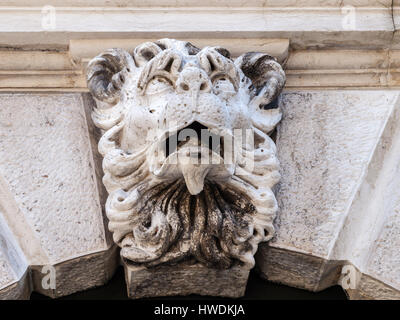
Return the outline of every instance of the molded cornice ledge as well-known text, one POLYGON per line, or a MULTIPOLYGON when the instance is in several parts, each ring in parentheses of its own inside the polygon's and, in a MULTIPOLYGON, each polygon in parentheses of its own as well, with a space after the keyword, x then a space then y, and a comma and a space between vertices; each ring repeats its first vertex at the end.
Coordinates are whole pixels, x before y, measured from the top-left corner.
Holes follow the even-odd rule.
MULTIPOLYGON (((286 89, 357 88, 398 88, 400 84, 400 50, 350 50, 346 49, 302 50, 289 50, 289 39, 195 39, 190 41, 201 48, 206 42, 210 45, 222 45, 232 52, 232 56, 237 56, 240 51, 255 51, 268 53, 276 57, 284 66, 287 77, 286 89)), ((87 62, 102 51, 112 47, 121 48, 131 51, 140 43, 156 39, 137 39, 106 39, 70 40, 69 52, 44 51, 0 50, 0 91, 67 91, 86 92, 87 90, 84 72, 87 62)))
POLYGON ((4 1, 0 7, 0 46, 48 49, 66 49, 71 39, 110 38, 216 38, 290 38, 293 49, 345 47, 356 48, 382 49, 400 47, 393 42, 394 24, 392 1, 353 0, 345 1, 333 0, 329 1, 311 0, 301 2, 301 7, 295 0, 273 1, 218 1, 218 6, 212 1, 203 1, 200 6, 194 1, 182 1, 178 8, 175 1, 167 0, 142 3, 136 0, 119 1, 118 6, 110 6, 110 2, 102 0, 78 1, 51 1, 53 7, 49 7, 48 1, 38 0, 31 1, 18 0, 14 1, 4 1))
POLYGON ((3 2, 0 8, 0 90, 5 91, 87 91, 83 68, 89 60, 106 48, 118 47, 130 50, 140 43, 165 37, 189 40, 200 47, 214 43, 227 47, 234 56, 243 51, 257 51, 270 53, 286 64, 287 88, 354 88, 399 87, 399 52, 400 46, 399 29, 399 0, 374 1, 370 0, 354 1, 329 1, 309 0, 301 2, 301 8, 295 0, 273 1, 219 1, 217 7, 213 1, 207 1, 198 6, 195 1, 181 1, 179 8, 173 0, 153 1, 145 4, 135 0, 119 1, 117 7, 104 0, 93 0, 87 1, 73 0, 65 2, 56 0, 51 1, 52 7, 44 0, 18 0, 3 2), (291 54, 288 59, 289 41, 291 54))

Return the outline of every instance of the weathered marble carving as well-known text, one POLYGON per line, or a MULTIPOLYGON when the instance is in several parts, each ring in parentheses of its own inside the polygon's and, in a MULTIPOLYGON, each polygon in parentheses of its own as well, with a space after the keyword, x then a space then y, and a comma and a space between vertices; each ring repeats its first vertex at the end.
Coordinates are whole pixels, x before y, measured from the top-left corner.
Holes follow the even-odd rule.
POLYGON ((269 135, 281 118, 281 113, 274 103, 285 83, 285 75, 280 64, 268 54, 249 52, 234 60, 226 49, 219 47, 207 47, 200 49, 187 42, 163 39, 156 42, 147 42, 135 48, 132 53, 119 49, 108 50, 93 59, 88 65, 87 74, 88 88, 99 104, 93 112, 94 123, 105 132, 99 142, 99 151, 103 155, 104 183, 109 193, 106 210, 114 240, 121 248, 121 256, 125 259, 148 267, 192 259, 208 267, 227 269, 237 263, 249 269, 254 266, 254 255, 260 242, 270 240, 274 233, 273 220, 277 211, 277 203, 272 189, 280 177, 275 145, 269 135))

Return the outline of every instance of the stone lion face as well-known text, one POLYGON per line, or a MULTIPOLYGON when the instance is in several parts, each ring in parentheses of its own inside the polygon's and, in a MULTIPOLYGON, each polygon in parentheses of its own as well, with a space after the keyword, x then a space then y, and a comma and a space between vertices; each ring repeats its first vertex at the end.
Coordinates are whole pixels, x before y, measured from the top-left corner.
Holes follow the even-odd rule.
POLYGON ((194 259, 206 265, 227 268, 236 262, 252 267, 258 243, 270 239, 274 233, 272 223, 276 210, 276 201, 271 189, 279 178, 275 147, 268 135, 279 121, 281 116, 279 110, 268 106, 278 96, 284 84, 285 78, 282 68, 271 56, 258 53, 245 54, 233 61, 228 51, 219 47, 206 47, 201 50, 186 42, 164 39, 154 43, 150 42, 137 47, 132 54, 122 50, 112 49, 93 59, 88 67, 88 87, 98 102, 98 107, 92 114, 96 125, 105 131, 98 148, 104 157, 103 166, 105 174, 103 181, 109 193, 106 209, 114 239, 122 248, 121 253, 124 258, 151 266, 163 263, 177 262, 183 259, 194 259))

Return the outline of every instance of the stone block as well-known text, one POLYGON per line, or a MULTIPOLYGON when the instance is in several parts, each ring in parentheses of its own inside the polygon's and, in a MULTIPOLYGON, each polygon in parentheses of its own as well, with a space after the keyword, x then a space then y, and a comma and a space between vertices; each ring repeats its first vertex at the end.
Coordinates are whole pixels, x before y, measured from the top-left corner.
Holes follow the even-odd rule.
POLYGON ((250 270, 239 266, 235 266, 229 269, 222 269, 208 268, 198 263, 181 263, 177 265, 163 265, 151 268, 130 264, 125 262, 124 264, 127 287, 129 297, 134 299, 146 297, 183 296, 192 294, 201 295, 225 297, 237 298, 244 295, 250 270))
POLYGON ((19 286, 26 286, 33 290, 53 297, 57 297, 103 284, 111 277, 118 262, 118 255, 110 240, 102 207, 104 202, 99 195, 98 173, 95 168, 95 150, 92 145, 87 122, 85 104, 80 94, 0 94, 0 226, 9 230, 6 236, 2 229, 0 276, 0 294, 9 290, 11 286, 26 279, 25 274, 31 273, 27 283, 19 286), (43 287, 42 280, 50 272, 42 267, 52 267, 55 273, 55 288, 43 287), (16 249, 11 251, 10 242, 16 249))
POLYGON ((379 290, 362 291, 364 279, 374 279, 376 286, 393 288, 393 293, 400 290, 398 251, 399 245, 399 213, 400 196, 398 192, 400 177, 399 93, 394 91, 316 91, 312 92, 286 92, 282 98, 281 104, 283 119, 277 133, 278 156, 281 162, 282 179, 277 189, 277 195, 280 211, 275 222, 277 233, 269 246, 261 246, 257 256, 258 267, 262 274, 270 280, 315 291, 337 284, 342 284, 342 267, 348 265, 354 268, 354 282, 348 290, 352 290, 351 296, 382 298, 379 290))

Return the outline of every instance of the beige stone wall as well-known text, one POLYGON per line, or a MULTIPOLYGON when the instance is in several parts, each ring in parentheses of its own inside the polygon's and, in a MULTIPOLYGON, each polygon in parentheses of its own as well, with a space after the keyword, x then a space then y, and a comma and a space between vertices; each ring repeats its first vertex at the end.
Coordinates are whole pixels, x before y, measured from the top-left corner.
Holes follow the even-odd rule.
POLYGON ((60 270, 57 275, 57 289, 43 292, 52 296, 64 295, 95 285, 103 284, 111 275, 116 264, 115 249, 110 241, 102 208, 105 200, 100 198, 96 168, 82 95, 76 93, 46 94, 13 93, 0 95, 0 157, 1 187, 2 191, 0 199, 1 225, 14 237, 6 236, 0 247, 2 260, 1 284, 3 290, 22 278, 29 264, 33 269, 31 276, 35 290, 42 291, 41 281, 46 272, 42 274, 42 266, 52 266, 60 270), (80 279, 68 283, 73 278, 80 279))
POLYGON ((399 268, 397 251, 399 230, 398 215, 399 198, 398 187, 400 162, 399 149, 399 91, 300 91, 283 94, 281 103, 284 115, 277 136, 278 155, 281 162, 282 179, 277 192, 280 210, 276 220, 277 234, 269 247, 264 246, 258 254, 260 271, 270 280, 313 290, 320 290, 337 283, 342 284, 341 273, 344 266, 348 265, 354 267, 355 273, 353 290, 348 290, 351 295, 359 294, 377 298, 388 298, 377 288, 391 288, 393 297, 398 297, 399 281, 399 268), (375 281, 376 291, 362 288, 371 278, 375 281))

